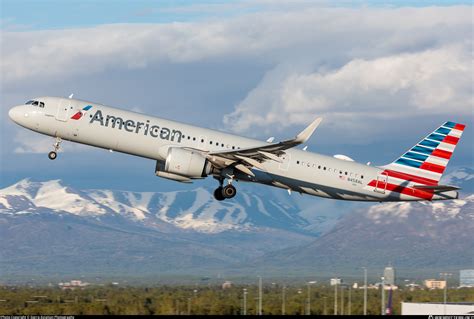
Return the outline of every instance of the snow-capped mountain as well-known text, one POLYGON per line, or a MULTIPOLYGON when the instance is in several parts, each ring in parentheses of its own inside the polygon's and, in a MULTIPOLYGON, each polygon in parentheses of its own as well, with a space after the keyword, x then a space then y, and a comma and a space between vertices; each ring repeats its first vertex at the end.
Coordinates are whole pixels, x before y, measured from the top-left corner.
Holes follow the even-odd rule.
POLYGON ((375 204, 366 209, 355 211, 342 217, 333 229, 315 240, 311 243, 302 247, 291 248, 269 253, 251 266, 258 267, 264 265, 279 265, 282 269, 291 268, 310 269, 314 267, 328 271, 344 270, 349 264, 354 270, 366 266, 375 267, 382 267, 390 263, 402 268, 439 270, 443 267, 450 267, 454 269, 471 266, 474 255, 474 193, 461 199, 449 201, 429 202, 406 202, 375 204))
POLYGON ((298 215, 299 209, 296 205, 286 202, 281 202, 274 198, 269 198, 262 200, 261 194, 253 194, 243 193, 233 201, 218 202, 213 199, 212 190, 201 188, 188 191, 181 191, 161 193, 100 190, 77 190, 65 185, 59 180, 54 180, 43 182, 36 182, 26 179, 0 191, 0 213, 7 214, 15 214, 36 213, 40 210, 48 209, 58 213, 67 213, 79 216, 99 217, 105 215, 119 215, 148 226, 166 223, 185 230, 191 230, 203 233, 218 233, 231 230, 240 231, 249 231, 255 228, 266 227, 298 231, 303 229, 309 223, 298 215))
POLYGON ((300 209, 289 200, 282 200, 266 194, 240 192, 235 201, 218 202, 213 199, 212 190, 201 187, 193 190, 161 193, 102 190, 77 190, 58 180, 39 182, 26 179, 0 190, 0 268, 3 275, 17 276, 27 274, 51 275, 69 273, 132 274, 181 273, 201 273, 215 270, 221 272, 242 260, 255 258, 269 251, 309 242, 314 236, 303 229, 308 223, 298 215, 300 209))
POLYGON ((70 273, 139 274, 177 273, 182 274, 231 271, 238 273, 262 273, 271 270, 279 274, 291 271, 333 271, 338 267, 381 266, 391 262, 395 265, 409 268, 424 267, 428 268, 470 266, 474 244, 474 195, 469 191, 474 183, 473 169, 461 168, 446 175, 443 183, 460 186, 464 189, 459 200, 432 202, 373 203, 365 204, 327 200, 295 194, 291 197, 284 191, 267 187, 239 188, 239 194, 231 201, 218 202, 213 199, 212 190, 204 187, 172 192, 137 192, 110 190, 85 190, 72 188, 59 180, 39 182, 26 179, 0 190, 0 268, 3 276, 31 274, 45 275, 70 273))

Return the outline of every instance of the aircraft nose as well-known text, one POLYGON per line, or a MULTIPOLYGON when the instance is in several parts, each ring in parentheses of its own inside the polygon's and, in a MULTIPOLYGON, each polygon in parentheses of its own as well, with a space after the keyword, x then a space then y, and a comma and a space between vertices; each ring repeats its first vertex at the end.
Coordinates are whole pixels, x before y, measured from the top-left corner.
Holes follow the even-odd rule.
POLYGON ((16 106, 12 108, 11 108, 8 113, 11 120, 17 123, 18 123, 19 119, 23 116, 24 116, 24 111, 23 113, 20 106, 16 106))

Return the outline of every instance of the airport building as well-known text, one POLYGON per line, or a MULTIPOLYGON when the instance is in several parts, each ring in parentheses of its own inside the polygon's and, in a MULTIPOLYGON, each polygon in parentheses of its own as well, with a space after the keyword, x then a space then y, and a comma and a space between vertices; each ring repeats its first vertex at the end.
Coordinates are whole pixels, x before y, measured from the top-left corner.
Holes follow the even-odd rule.
POLYGON ((401 302, 401 315, 443 315, 447 314, 452 315, 474 315, 474 303, 423 303, 401 302))
POLYGON ((425 287, 429 289, 444 289, 446 286, 446 281, 444 280, 428 279, 424 281, 424 283, 425 287))
POLYGON ((384 272, 384 281, 385 285, 395 285, 395 271, 393 267, 391 266, 387 266, 389 267, 385 267, 384 272))
POLYGON ((332 286, 337 285, 341 285, 342 283, 342 279, 340 278, 331 278, 330 281, 330 285, 332 286))
POLYGON ((460 287, 474 287, 474 269, 466 269, 464 270, 460 270, 460 287))

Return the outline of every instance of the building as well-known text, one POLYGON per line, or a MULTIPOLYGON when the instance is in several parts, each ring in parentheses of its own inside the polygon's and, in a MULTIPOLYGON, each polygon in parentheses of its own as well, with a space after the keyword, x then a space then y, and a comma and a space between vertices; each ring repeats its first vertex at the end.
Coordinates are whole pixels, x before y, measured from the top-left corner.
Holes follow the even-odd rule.
POLYGON ((460 287, 474 287, 474 269, 466 269, 464 270, 460 270, 460 287))
POLYGON ((395 283, 395 271, 393 267, 391 266, 387 266, 389 267, 385 267, 384 272, 384 279, 385 285, 394 285, 395 283))
POLYGON ((421 286, 412 282, 413 283, 406 284, 406 287, 409 288, 410 291, 414 291, 416 289, 420 289, 421 287, 421 286))
POLYGON ((61 282, 57 285, 62 289, 64 290, 68 289, 73 290, 77 288, 83 288, 89 285, 91 285, 90 284, 86 282, 82 282, 81 280, 72 280, 69 282, 61 282))
POLYGON ((330 285, 332 286, 337 285, 341 285, 343 281, 342 280, 341 278, 331 278, 330 281, 330 285))
POLYGON ((429 289, 444 289, 446 286, 446 281, 444 280, 428 279, 424 281, 424 285, 429 289))
POLYGON ((222 289, 228 289, 232 288, 233 285, 231 281, 225 281, 222 285, 222 289))
POLYGON ((443 303, 421 303, 401 302, 401 315, 442 315, 446 314, 453 315, 470 315, 474 314, 474 303, 446 303, 446 305, 443 303))

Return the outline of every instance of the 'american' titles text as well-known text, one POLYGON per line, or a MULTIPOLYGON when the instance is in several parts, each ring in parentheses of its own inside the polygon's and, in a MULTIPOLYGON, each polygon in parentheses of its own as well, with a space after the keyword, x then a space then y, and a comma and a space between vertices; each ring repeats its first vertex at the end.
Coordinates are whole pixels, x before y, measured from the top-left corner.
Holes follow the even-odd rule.
POLYGON ((125 131, 137 134, 149 135, 155 138, 160 138, 166 140, 181 142, 182 136, 183 135, 181 131, 158 126, 151 123, 150 124, 150 120, 146 120, 146 122, 140 122, 132 120, 125 120, 120 117, 109 115, 103 116, 101 110, 97 110, 91 119, 89 123, 99 122, 101 126, 116 128, 120 130, 125 130, 125 131))

